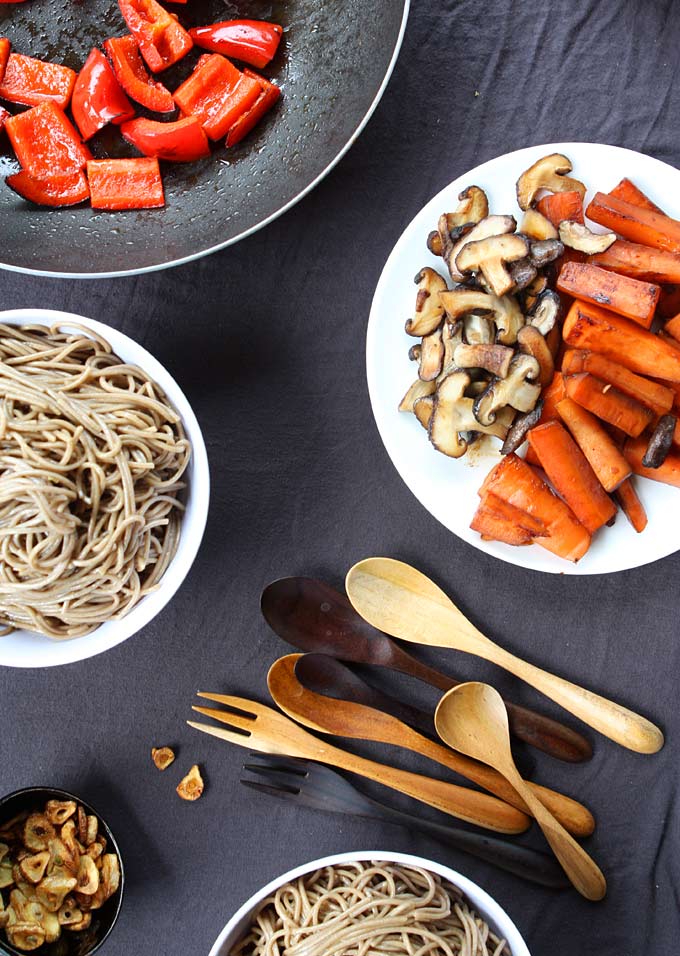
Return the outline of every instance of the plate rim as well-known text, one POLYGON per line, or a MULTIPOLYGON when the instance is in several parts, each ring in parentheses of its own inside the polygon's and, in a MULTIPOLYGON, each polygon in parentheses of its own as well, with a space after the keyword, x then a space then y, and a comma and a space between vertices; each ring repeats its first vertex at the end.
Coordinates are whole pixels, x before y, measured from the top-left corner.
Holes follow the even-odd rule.
MULTIPOLYGON (((464 544, 474 548, 487 556, 525 571, 544 574, 586 577, 620 573, 655 563, 680 551, 680 544, 670 544, 669 549, 651 557, 642 557, 620 567, 610 568, 589 568, 580 563, 556 560, 555 566, 537 567, 520 559, 521 555, 498 553, 489 549, 481 538, 469 540, 447 526, 416 493, 406 480, 396 462, 390 446, 393 442, 385 439, 377 387, 372 372, 378 347, 376 339, 377 333, 379 301, 388 280, 388 272, 398 258, 401 246, 415 222, 429 205, 434 204, 450 190, 453 184, 477 174, 480 168, 496 162, 516 159, 522 154, 529 155, 537 150, 566 153, 583 147, 609 150, 635 158, 643 157, 679 175, 680 170, 657 157, 629 148, 606 143, 583 141, 569 141, 531 144, 487 159, 471 169, 462 172, 425 201, 410 219, 395 241, 386 259, 377 282, 372 299, 366 333, 366 376, 372 415, 384 449, 398 476, 418 503, 450 534, 464 544)), ((515 552, 531 550, 515 548, 515 552)))

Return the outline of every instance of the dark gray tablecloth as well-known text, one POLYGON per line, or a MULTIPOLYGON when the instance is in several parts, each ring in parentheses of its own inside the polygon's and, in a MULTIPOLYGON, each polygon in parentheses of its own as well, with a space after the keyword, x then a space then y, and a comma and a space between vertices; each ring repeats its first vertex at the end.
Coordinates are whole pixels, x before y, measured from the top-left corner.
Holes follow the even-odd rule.
MULTIPOLYGON (((80 792, 107 816, 121 843, 128 874, 127 896, 118 928, 104 951, 111 956, 204 953, 235 908, 257 888, 287 868, 330 852, 377 848, 411 851, 448 863, 481 883, 509 910, 536 956, 672 954, 679 944, 677 648, 679 556, 616 576, 586 578, 540 575, 496 562, 447 533, 418 504, 393 470, 373 424, 365 383, 364 336, 372 293, 386 256, 405 225, 427 199, 461 172, 503 152, 539 142, 586 140, 629 146, 678 165, 680 7, 669 0, 534 2, 526 0, 415 0, 400 61, 381 105, 359 142, 325 182, 283 219, 233 249, 175 271, 116 281, 67 282, 0 273, 1 307, 48 306, 91 316, 122 328, 159 357, 183 385, 202 423, 212 466, 213 489, 208 529, 195 567, 173 602, 151 626, 111 652, 81 664, 43 671, 0 670, 0 793, 22 785, 48 783, 80 792), (351 563, 368 554, 398 555, 433 575, 487 633, 536 662, 640 710, 664 726, 669 743, 656 757, 639 757, 598 738, 593 762, 577 768, 539 757, 538 778, 583 799, 597 815, 598 829, 589 846, 609 877, 609 897, 599 905, 533 888, 462 855, 395 828, 308 812, 245 790, 237 782, 245 753, 185 727, 196 689, 230 690, 266 700, 266 669, 286 649, 258 615, 259 590, 272 578, 293 573, 317 574, 339 584, 351 563), (179 776, 196 760, 205 768, 207 792, 197 804, 182 803, 173 792, 179 776), (150 746, 176 745, 179 760, 163 775, 152 768, 150 746)), ((429 658, 473 677, 490 677, 516 699, 536 705, 539 696, 472 659, 443 652, 429 658)), ((433 767, 392 752, 394 761, 425 771, 433 767)))

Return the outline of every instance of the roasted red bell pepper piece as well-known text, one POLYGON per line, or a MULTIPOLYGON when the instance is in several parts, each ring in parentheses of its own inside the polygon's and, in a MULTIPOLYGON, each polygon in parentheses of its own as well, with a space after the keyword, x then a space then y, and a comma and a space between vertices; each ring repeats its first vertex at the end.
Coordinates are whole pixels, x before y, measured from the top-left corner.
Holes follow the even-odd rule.
POLYGON ((104 47, 111 61, 116 77, 128 96, 151 111, 164 113, 173 111, 175 106, 172 96, 165 86, 149 76, 142 60, 136 40, 130 34, 119 38, 112 38, 105 41, 104 47))
POLYGON ((9 39, 5 37, 0 37, 0 82, 2 81, 10 54, 11 46, 9 39))
POLYGON ((158 160, 154 158, 136 158, 134 159, 116 159, 94 160, 88 162, 87 169, 91 198, 92 208, 106 210, 123 210, 160 207, 164 205, 164 195, 158 160))
POLYGON ((265 67, 273 58, 278 48, 283 30, 280 25, 263 21, 245 20, 230 20, 191 29, 189 33, 195 44, 202 48, 234 58, 261 69, 265 67))
POLYGON ((226 146, 230 147, 241 141, 273 106, 278 100, 281 94, 280 88, 247 68, 243 72, 254 79, 260 84, 261 93, 251 108, 241 115, 227 133, 226 146))
POLYGON ((160 122, 139 117, 121 125, 121 132, 124 138, 146 156, 154 156, 160 159, 178 162, 191 162, 210 155, 210 144, 199 120, 194 115, 170 123, 160 122))
POLYGON ((90 151, 82 142, 76 130, 61 108, 52 102, 44 102, 37 106, 7 119, 5 127, 22 168, 33 178, 40 179, 76 173, 83 168, 91 157, 90 151))
POLYGON ((49 177, 45 179, 38 179, 31 177, 26 171, 23 170, 6 178, 7 185, 23 198, 30 202, 41 206, 56 207, 72 206, 86 201, 90 195, 87 179, 82 171, 66 175, 49 177))
POLYGON ((235 121, 255 103, 261 92, 260 84, 251 77, 244 75, 225 58, 215 53, 203 57, 191 75, 174 93, 174 99, 184 114, 193 115, 200 120, 205 131, 210 138, 216 140, 224 137, 235 121))
POLYGON ((95 48, 91 52, 77 78, 73 92, 71 110, 77 126, 84 140, 90 139, 93 135, 110 122, 119 124, 135 116, 135 110, 119 83, 109 62, 101 51, 95 48))
POLYGON ((50 101, 64 109, 68 106, 76 78, 76 73, 68 67, 59 64, 51 63, 20 54, 10 53, 0 87, 0 98, 13 103, 30 106, 35 106, 44 101, 50 101))
POLYGON ((119 7, 131 33, 137 41, 143 57, 152 72, 158 72, 169 67, 184 57, 194 45, 189 33, 179 24, 176 18, 167 11, 154 0, 118 0, 119 7))

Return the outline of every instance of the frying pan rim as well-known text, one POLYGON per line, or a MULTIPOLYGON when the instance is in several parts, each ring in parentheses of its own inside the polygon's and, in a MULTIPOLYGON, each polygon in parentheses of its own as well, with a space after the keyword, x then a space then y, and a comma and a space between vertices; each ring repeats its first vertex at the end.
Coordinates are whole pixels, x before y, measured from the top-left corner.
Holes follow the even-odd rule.
POLYGON ((0 269, 15 273, 34 276, 67 279, 105 279, 132 276, 161 271, 187 264, 227 248, 263 229, 288 211, 307 195, 333 170, 354 144, 372 117, 389 83, 401 49, 410 10, 411 0, 402 0, 404 7, 399 31, 391 58, 384 77, 367 111, 345 144, 327 166, 305 187, 281 207, 259 222, 233 237, 210 247, 173 260, 132 269, 107 272, 90 272, 84 273, 55 271, 33 268, 0 262, 0 269))

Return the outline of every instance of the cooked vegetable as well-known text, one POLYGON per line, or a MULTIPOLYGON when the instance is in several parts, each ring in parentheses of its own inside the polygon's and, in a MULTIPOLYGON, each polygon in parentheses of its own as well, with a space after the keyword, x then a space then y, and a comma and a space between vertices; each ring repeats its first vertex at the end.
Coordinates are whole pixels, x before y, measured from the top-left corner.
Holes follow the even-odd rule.
POLYGON ((608 195, 615 198, 620 199, 632 204, 658 213, 664 215, 663 211, 655 204, 628 178, 623 178, 618 185, 611 190, 608 195))
POLYGON ((436 449, 449 457, 458 458, 465 454, 470 440, 463 435, 470 432, 479 432, 505 438, 510 422, 501 415, 487 426, 483 426, 477 421, 473 411, 474 399, 465 396, 466 389, 470 384, 470 374, 463 370, 455 370, 448 375, 440 382, 433 400, 432 415, 429 425, 429 438, 436 449))
POLYGON ((591 220, 613 230, 626 239, 673 253, 680 253, 680 222, 665 215, 598 192, 588 206, 587 214, 591 220))
MULTIPOLYGON (((188 773, 180 782, 176 789, 177 793, 183 800, 190 801, 194 801, 200 798, 204 790, 204 783, 198 765, 193 765, 188 773)), ((113 879, 114 874, 108 874, 108 866, 106 878, 113 879)), ((104 871, 101 877, 105 877, 104 871)), ((104 860, 107 860, 105 855, 104 860)))
POLYGON ((109 123, 119 124, 134 117, 135 109, 122 88, 109 62, 100 50, 93 49, 77 77, 73 91, 71 107, 74 119, 83 139, 87 140, 109 123))
POLYGON ((540 366, 536 359, 529 355, 517 354, 512 361, 506 377, 502 379, 494 378, 482 394, 474 401, 474 415, 479 425, 487 427, 493 425, 496 419, 496 413, 502 408, 508 405, 521 412, 527 412, 534 408, 540 396, 541 387, 538 381, 540 366))
POLYGON ((442 327, 442 337, 443 349, 442 370, 440 374, 440 379, 455 367, 454 356, 456 348, 463 342, 463 323, 459 321, 452 323, 446 320, 442 327))
POLYGON ((443 366, 444 353, 443 334, 443 329, 441 325, 428 335, 424 336, 421 343, 421 354, 419 368, 419 377, 426 382, 436 380, 441 373, 443 366))
POLYGON ((159 122, 141 117, 136 118, 122 124, 121 131, 122 137, 132 144, 145 156, 176 162, 191 162, 210 155, 210 145, 206 135, 197 117, 189 116, 174 122, 159 122))
POLYGON ((677 315, 673 318, 664 324, 664 331, 674 339, 680 343, 680 315, 677 315))
POLYGON ((52 800, 47 802, 45 809, 45 814, 52 825, 62 825, 71 817, 76 813, 77 805, 75 801, 70 800, 66 801, 52 800))
POLYGON ((413 412, 416 418, 423 427, 428 431, 434 406, 434 393, 420 397, 415 400, 413 404, 413 412))
POLYGON ((241 72, 220 54, 209 54, 202 57, 193 72, 173 94, 173 98, 184 114, 196 116, 200 121, 207 135, 214 140, 223 138, 241 115, 252 107, 261 94, 260 83, 241 72))
POLYGON ((281 96, 280 88, 265 78, 254 73, 246 67, 243 74, 253 79, 260 87, 260 94, 251 107, 239 116, 229 129, 225 143, 228 148, 234 146, 239 142, 249 133, 272 108, 281 96))
POLYGON ((580 181, 570 178, 566 174, 572 171, 572 165, 569 159, 562 154, 554 153, 541 158, 522 174, 519 178, 516 185, 517 200, 521 210, 526 210, 530 207, 541 190, 546 190, 553 193, 578 192, 581 197, 585 196, 586 188, 580 181))
POLYGON ((470 241, 468 236, 463 247, 455 259, 456 268, 462 273, 481 272, 491 291, 498 296, 503 296, 513 288, 514 282, 505 265, 529 256, 529 241, 522 236, 509 234, 492 236, 485 239, 470 241))
POLYGON ((512 505, 491 492, 483 496, 469 527, 481 534, 484 539, 500 541, 511 545, 518 546, 531 544, 536 536, 545 534, 546 529, 542 521, 512 505))
POLYGON ((518 331, 517 341, 520 352, 534 357, 539 365, 538 383, 543 387, 549 386, 552 381, 555 369, 552 355, 544 337, 535 325, 526 325, 518 331))
POLYGON ((492 237, 510 234, 514 233, 517 224, 513 216, 489 215, 481 220, 469 231, 455 243, 448 254, 447 263, 451 277, 455 282, 464 281, 464 275, 457 266, 456 261, 458 257, 468 243, 479 241, 492 237))
POLYGON ((528 314, 530 324, 538 329, 543 336, 547 336, 556 325, 561 313, 561 301, 558 295, 550 289, 547 289, 540 293, 535 304, 528 314))
POLYGON ((571 190, 560 193, 555 193, 543 197, 536 204, 537 211, 544 217, 557 229, 562 221, 584 222, 583 203, 584 192, 571 190))
POLYGON ((0 82, 0 99, 26 106, 36 106, 44 102, 50 102, 63 109, 69 105, 77 74, 68 67, 16 53, 10 53, 0 82))
POLYGON ((647 407, 657 415, 663 415, 673 407, 674 394, 672 390, 665 386, 639 375, 601 355, 593 352, 574 349, 567 349, 564 354, 562 362, 562 371, 565 376, 574 375, 584 372, 588 372, 605 382, 609 383, 647 407))
POLYGON ((652 413, 638 402, 609 384, 602 381, 587 373, 565 377, 565 386, 568 397, 601 419, 620 429, 631 437, 637 437, 648 427, 653 419, 652 413))
POLYGON ((106 39, 104 47, 111 61, 116 77, 128 96, 151 111, 163 113, 175 111, 175 103, 168 89, 149 75, 142 60, 137 43, 133 36, 127 35, 122 37, 106 39))
POLYGON ((564 501, 555 495, 529 464, 513 453, 504 457, 485 479, 479 493, 483 500, 486 494, 491 493, 543 523, 546 533, 535 538, 536 543, 566 560, 577 561, 587 552, 592 538, 564 501))
POLYGON ((534 208, 529 208, 524 214, 520 227, 520 233, 530 238, 539 241, 554 239, 558 239, 558 232, 556 227, 546 216, 534 208))
POLYGON ((644 477, 680 488, 680 453, 676 452, 669 453, 662 464, 657 468, 648 468, 643 465, 643 459, 647 449, 647 440, 641 436, 635 439, 628 439, 623 448, 623 452, 635 474, 644 477))
POLYGON ((457 288, 451 291, 444 291, 439 293, 439 300, 443 306, 449 319, 453 321, 471 312, 481 312, 489 314, 492 318, 497 330, 499 343, 506 345, 512 345, 516 340, 517 332, 524 324, 524 318, 516 301, 512 296, 499 297, 479 290, 474 290, 457 288))
POLYGON ((565 246, 590 255, 604 252, 615 242, 617 237, 613 232, 602 234, 594 233, 584 225, 577 222, 565 221, 559 224, 559 236, 561 241, 565 246))
POLYGON ((36 884, 40 882, 44 875, 48 864, 50 860, 50 852, 45 850, 30 856, 26 857, 20 861, 19 866, 22 875, 29 883, 36 884))
POLYGON ((56 208, 77 205, 89 199, 90 193, 86 175, 81 171, 69 174, 40 178, 31 177, 27 172, 22 170, 17 173, 8 176, 5 181, 10 188, 25 200, 37 205, 56 208))
POLYGON ((494 324, 492 318, 487 315, 479 315, 474 313, 465 315, 462 320, 463 330, 463 337, 466 343, 473 345, 485 345, 494 343, 494 324))
POLYGON ((512 349, 504 345, 480 344, 474 345, 462 343, 456 346, 453 358, 455 365, 460 368, 478 368, 483 369, 500 378, 506 378, 514 353, 512 349))
POLYGON ((631 319, 648 330, 652 323, 661 291, 659 286, 616 274, 588 263, 567 262, 562 267, 556 284, 559 290, 583 301, 596 303, 616 313, 631 319))
POLYGON ((656 469, 662 465, 667 457, 673 443, 674 435, 677 424, 677 420, 674 415, 666 414, 659 419, 650 438, 646 451, 642 459, 642 464, 645 468, 656 469))
POLYGON ((437 329, 443 319, 445 307, 440 297, 440 292, 444 292, 447 288, 445 280, 431 267, 424 267, 416 275, 414 280, 418 287, 414 316, 408 319, 405 326, 406 333, 413 336, 425 336, 437 329))
POLYGON ((564 249, 562 242, 557 239, 546 239, 538 241, 532 241, 530 245, 530 261, 538 270, 543 268, 563 255, 564 249))
POLYGON ((261 69, 267 66, 276 53, 284 30, 279 24, 264 21, 246 20, 229 20, 191 29, 189 33, 194 43, 201 48, 239 60, 261 69))
POLYGON ((624 480, 614 493, 616 499, 633 528, 637 533, 641 533, 646 528, 648 521, 646 513, 637 493, 634 483, 633 478, 630 477, 624 480))
POLYGON ((634 278, 655 283, 680 283, 680 256, 673 253, 626 241, 622 239, 618 239, 606 252, 591 257, 590 262, 605 269, 634 278))
POLYGON ((536 265, 532 262, 530 258, 523 258, 508 265, 508 270, 512 283, 512 288, 515 293, 524 290, 536 279, 538 272, 536 265))
POLYGON ((631 473, 630 466, 613 440, 597 418, 591 413, 566 396, 556 404, 557 413, 568 429, 586 458, 605 491, 610 492, 619 487, 631 473))
POLYGON ((164 195, 158 160, 154 158, 141 158, 137 159, 110 159, 88 161, 87 172, 92 204, 93 209, 114 210, 152 208, 164 205, 164 195))
POLYGON ((528 412, 516 416, 509 430, 501 449, 503 456, 514 452, 523 444, 530 429, 537 425, 541 418, 543 406, 543 400, 539 399, 534 409, 528 412))
MULTIPOLYGON (((159 748, 152 748, 151 755, 156 768, 162 771, 166 770, 171 765, 175 759, 174 751, 168 747, 163 747, 159 748)), ((412 402, 410 410, 412 410, 412 402)))
POLYGON ((672 382, 680 382, 680 352, 656 335, 623 318, 594 305, 586 304, 576 301, 572 306, 565 320, 562 331, 564 342, 571 346, 600 353, 631 370, 643 375, 653 370, 654 376, 672 382))
POLYGON ((538 426, 529 432, 528 439, 552 485, 569 506, 577 518, 591 535, 616 516, 616 507, 602 487, 581 449, 559 421, 551 421, 538 426))
POLYGON ((5 37, 0 37, 0 83, 2 82, 9 58, 11 49, 11 44, 9 39, 5 37))
POLYGON ((130 32, 137 42, 141 53, 152 72, 156 73, 168 68, 184 57, 193 46, 193 41, 187 31, 179 24, 178 20, 154 0, 118 0, 118 5, 130 32))
POLYGON ((5 127, 20 164, 28 175, 36 179, 42 179, 78 173, 92 156, 61 108, 52 102, 45 102, 25 112, 12 116, 6 122, 5 127))

